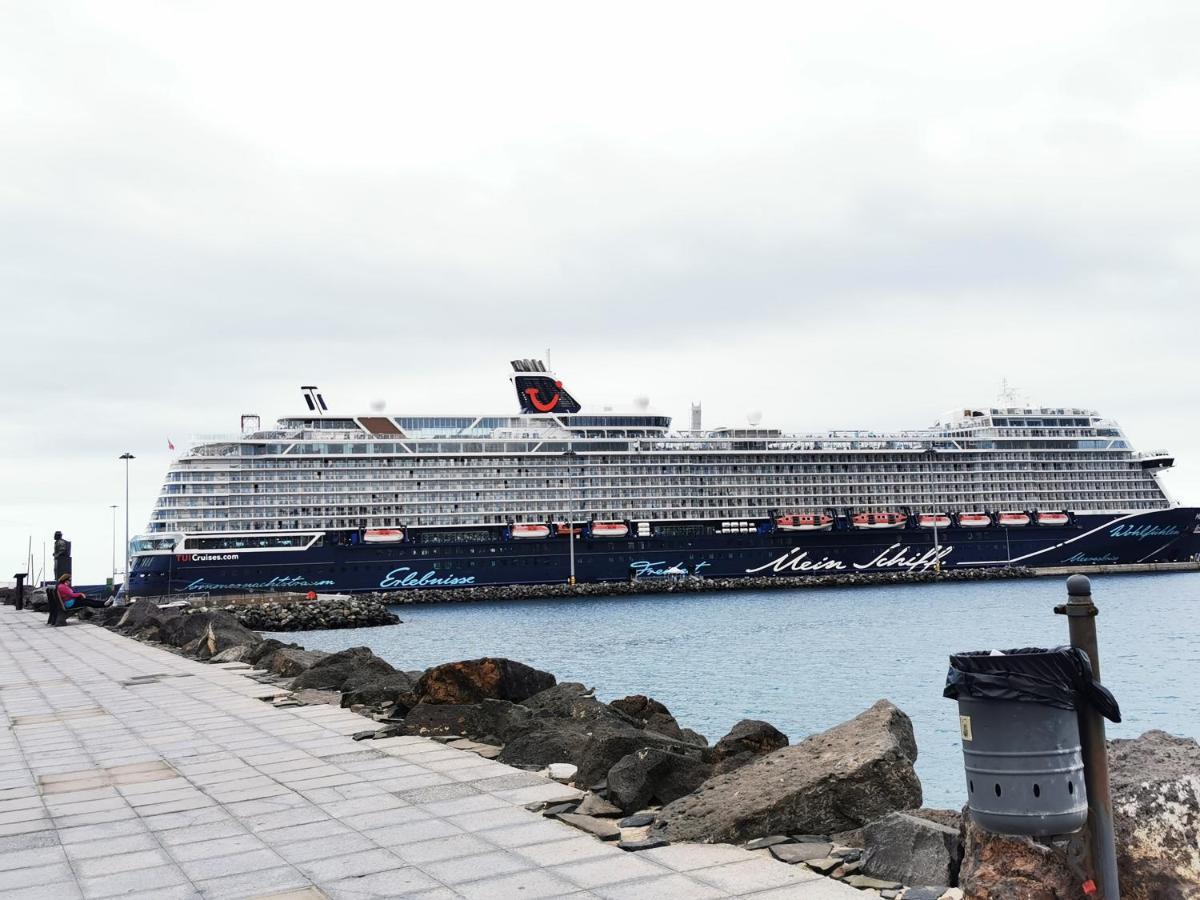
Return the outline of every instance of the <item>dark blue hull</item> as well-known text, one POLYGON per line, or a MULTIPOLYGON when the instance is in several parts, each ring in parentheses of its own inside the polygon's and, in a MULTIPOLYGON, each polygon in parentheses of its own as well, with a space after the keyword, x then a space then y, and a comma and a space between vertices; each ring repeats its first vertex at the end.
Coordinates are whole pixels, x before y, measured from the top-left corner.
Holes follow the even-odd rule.
MULTIPOLYGON (((1069 526, 942 528, 937 533, 921 528, 797 532, 763 529, 760 533, 714 534, 697 524, 695 534, 674 533, 616 539, 581 537, 574 541, 574 570, 579 582, 625 581, 633 577, 665 577, 682 572, 707 577, 779 576, 901 571, 1016 565, 1037 567, 1187 561, 1200 555, 1198 509, 1176 508, 1128 515, 1078 515, 1069 526)), ((269 591, 361 592, 483 585, 564 583, 571 573, 570 541, 565 535, 533 540, 498 539, 488 542, 458 543, 448 531, 429 543, 318 545, 306 550, 241 551, 188 555, 146 555, 137 557, 130 582, 131 596, 269 591)))

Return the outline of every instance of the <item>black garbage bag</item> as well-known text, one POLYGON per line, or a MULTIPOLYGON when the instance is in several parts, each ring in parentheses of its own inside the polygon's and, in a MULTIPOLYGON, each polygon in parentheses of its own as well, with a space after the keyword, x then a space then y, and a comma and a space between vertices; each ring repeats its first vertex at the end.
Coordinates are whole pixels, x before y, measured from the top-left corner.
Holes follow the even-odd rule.
POLYGON ((1035 703, 1071 710, 1090 705, 1115 724, 1121 721, 1119 705, 1110 691, 1094 680, 1090 660, 1085 652, 1077 648, 1063 646, 1049 649, 1025 648, 1000 651, 1004 655, 994 655, 989 651, 974 651, 952 655, 943 696, 953 699, 961 697, 1035 703))

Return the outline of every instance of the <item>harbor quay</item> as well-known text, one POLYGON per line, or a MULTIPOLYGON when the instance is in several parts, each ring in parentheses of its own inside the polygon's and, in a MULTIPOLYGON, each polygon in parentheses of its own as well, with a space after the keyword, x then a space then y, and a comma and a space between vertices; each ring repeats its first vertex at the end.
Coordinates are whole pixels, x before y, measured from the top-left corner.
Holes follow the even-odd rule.
POLYGON ((758 852, 726 844, 674 844, 631 853, 525 807, 569 798, 581 792, 544 777, 424 737, 400 735, 363 743, 351 737, 364 729, 364 717, 333 705, 274 705, 292 692, 244 676, 245 666, 203 663, 83 622, 49 629, 39 614, 0 606, 0 754, 0 894, 9 898, 282 898, 718 897, 829 898, 861 896, 855 889, 758 852))

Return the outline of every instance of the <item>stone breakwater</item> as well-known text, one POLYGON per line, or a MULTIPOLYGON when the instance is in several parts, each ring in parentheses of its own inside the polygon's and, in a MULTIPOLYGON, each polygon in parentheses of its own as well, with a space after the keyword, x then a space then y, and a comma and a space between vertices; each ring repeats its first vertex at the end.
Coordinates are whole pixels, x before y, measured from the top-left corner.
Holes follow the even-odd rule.
POLYGON ((390 611, 385 603, 373 596, 334 596, 309 600, 301 598, 287 601, 259 598, 254 602, 222 602, 220 598, 215 598, 189 612, 204 611, 221 611, 229 613, 244 627, 257 631, 285 632, 322 629, 337 629, 400 624, 400 618, 390 611))
MULTIPOLYGON (((559 683, 554 675, 510 659, 488 658, 450 662, 419 671, 402 671, 363 646, 330 654, 260 637, 224 610, 182 610, 141 600, 126 609, 100 610, 97 621, 138 640, 157 642, 193 658, 243 666, 247 674, 294 692, 275 703, 333 702, 365 716, 359 741, 418 734, 519 768, 534 769, 585 793, 530 805, 538 811, 633 853, 675 842, 735 843, 883 897, 910 900, 1076 900, 1082 885, 1066 845, 983 833, 966 814, 922 808, 922 789, 913 767, 918 751, 910 720, 886 699, 844 723, 795 743, 767 722, 745 719, 714 743, 678 722, 664 704, 641 694, 604 702, 581 683, 559 683)), ((1112 780, 1123 894, 1135 900, 1200 896, 1200 744, 1152 731, 1135 740, 1111 742, 1112 780)))
POLYGON ((1023 578, 1035 577, 1035 571, 1027 567, 953 569, 945 571, 831 574, 821 575, 721 578, 641 579, 629 582, 529 585, 505 585, 378 592, 369 595, 390 604, 408 604, 577 597, 631 596, 645 594, 690 593, 747 590, 769 590, 830 587, 904 585, 1023 578))

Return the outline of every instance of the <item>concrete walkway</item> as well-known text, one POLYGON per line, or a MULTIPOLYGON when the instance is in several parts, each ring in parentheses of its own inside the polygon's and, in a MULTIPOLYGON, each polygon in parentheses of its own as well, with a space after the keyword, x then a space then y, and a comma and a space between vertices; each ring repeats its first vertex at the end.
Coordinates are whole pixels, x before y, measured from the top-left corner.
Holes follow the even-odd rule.
POLYGON ((225 669, 196 662, 83 623, 47 628, 44 615, 0 606, 0 895, 9 900, 121 897, 156 898, 443 898, 702 898, 738 896, 816 900, 865 896, 846 886, 729 845, 679 845, 630 854, 523 808, 526 803, 571 792, 540 777, 420 737, 354 742, 348 735, 370 725, 355 713, 327 706, 276 708, 262 699, 280 691, 225 669))

